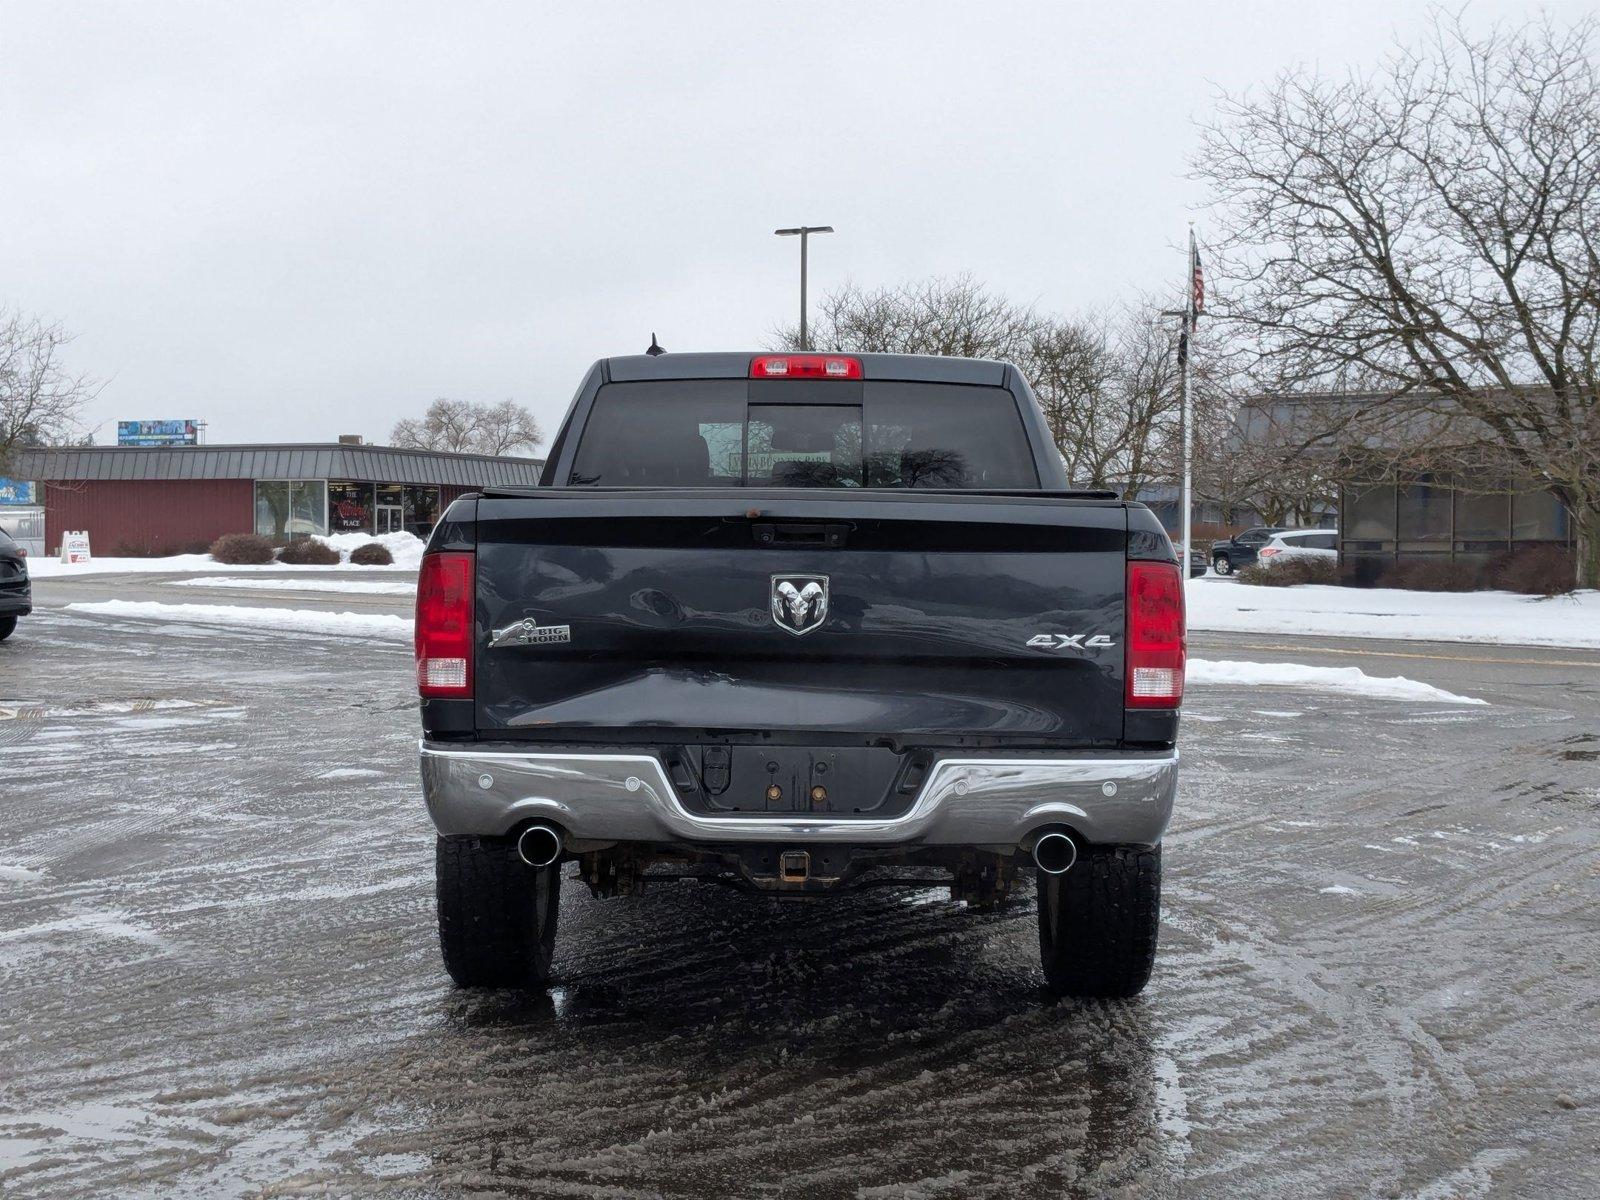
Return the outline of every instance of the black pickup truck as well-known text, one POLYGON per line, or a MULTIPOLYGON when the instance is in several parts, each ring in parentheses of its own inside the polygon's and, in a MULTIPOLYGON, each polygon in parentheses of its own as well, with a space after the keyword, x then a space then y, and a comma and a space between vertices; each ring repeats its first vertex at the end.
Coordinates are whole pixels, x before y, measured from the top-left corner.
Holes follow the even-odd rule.
POLYGON ((579 389, 536 489, 489 490, 454 501, 433 532, 420 570, 416 628, 424 794, 437 831, 438 918, 446 968, 459 985, 540 987, 549 976, 564 862, 599 896, 634 893, 661 880, 707 879, 782 897, 815 897, 873 883, 936 882, 970 904, 1001 903, 1035 872, 1043 973, 1057 992, 1127 997, 1146 985, 1157 945, 1161 840, 1174 803, 1185 644, 1182 583, 1173 546, 1150 511, 1109 493, 1071 490, 1028 382, 1004 362, 910 356, 721 353, 618 357, 596 363, 579 389))

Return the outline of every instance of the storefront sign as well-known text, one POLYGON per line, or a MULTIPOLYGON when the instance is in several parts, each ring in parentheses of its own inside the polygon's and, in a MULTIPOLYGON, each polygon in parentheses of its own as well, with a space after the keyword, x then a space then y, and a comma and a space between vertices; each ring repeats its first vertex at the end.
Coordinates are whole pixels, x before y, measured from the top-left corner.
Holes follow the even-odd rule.
POLYGON ((90 540, 88 531, 64 531, 61 549, 61 563, 67 564, 91 561, 90 540))
POLYGON ((0 505, 31 505, 37 503, 36 484, 31 481, 16 480, 0 477, 0 505))
POLYGON ((122 446, 151 446, 198 445, 198 422, 194 420, 148 420, 144 421, 119 421, 117 427, 117 445, 122 446))
POLYGON ((373 527, 373 485, 369 483, 330 482, 328 486, 329 532, 350 531, 372 532, 373 527))

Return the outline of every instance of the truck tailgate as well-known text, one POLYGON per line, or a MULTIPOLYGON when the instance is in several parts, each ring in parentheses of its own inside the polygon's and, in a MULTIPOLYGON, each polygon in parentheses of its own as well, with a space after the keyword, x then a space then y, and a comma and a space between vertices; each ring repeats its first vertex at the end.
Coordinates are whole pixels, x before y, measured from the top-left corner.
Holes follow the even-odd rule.
POLYGON ((562 731, 615 731, 619 737, 783 730, 785 735, 932 745, 1115 745, 1122 736, 1126 512, 1119 503, 1052 496, 857 490, 633 489, 551 488, 512 498, 483 497, 477 510, 476 723, 480 736, 560 738, 562 731))

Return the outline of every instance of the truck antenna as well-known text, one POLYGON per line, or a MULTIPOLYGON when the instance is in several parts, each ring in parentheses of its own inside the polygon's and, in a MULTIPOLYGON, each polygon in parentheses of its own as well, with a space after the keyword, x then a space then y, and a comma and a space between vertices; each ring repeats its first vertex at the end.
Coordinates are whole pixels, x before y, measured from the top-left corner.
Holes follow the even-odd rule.
POLYGON ((646 352, 647 356, 659 356, 666 353, 665 349, 659 345, 655 333, 652 331, 651 343, 646 352))

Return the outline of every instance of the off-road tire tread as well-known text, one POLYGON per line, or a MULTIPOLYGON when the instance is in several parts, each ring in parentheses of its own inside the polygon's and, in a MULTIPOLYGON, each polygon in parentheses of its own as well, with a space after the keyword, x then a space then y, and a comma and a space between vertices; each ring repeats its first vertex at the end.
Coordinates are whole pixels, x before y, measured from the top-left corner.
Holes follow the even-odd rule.
POLYGON ((436 877, 439 936, 446 970, 459 986, 477 988, 541 988, 548 980, 559 911, 559 865, 536 870, 521 860, 511 840, 441 837, 436 839, 436 877), (538 926, 537 894, 542 887, 551 893, 543 929, 538 926))
POLYGON ((1146 986, 1153 968, 1158 941, 1161 869, 1161 847, 1104 846, 1087 848, 1068 872, 1053 879, 1040 871, 1037 878, 1041 960, 1049 988, 1061 994, 1082 997, 1126 998, 1136 995, 1146 986), (1048 911, 1051 881, 1059 884, 1056 936, 1052 939, 1048 911))

